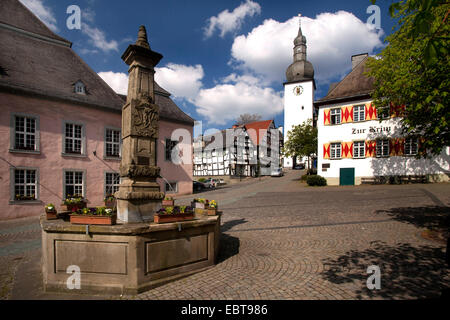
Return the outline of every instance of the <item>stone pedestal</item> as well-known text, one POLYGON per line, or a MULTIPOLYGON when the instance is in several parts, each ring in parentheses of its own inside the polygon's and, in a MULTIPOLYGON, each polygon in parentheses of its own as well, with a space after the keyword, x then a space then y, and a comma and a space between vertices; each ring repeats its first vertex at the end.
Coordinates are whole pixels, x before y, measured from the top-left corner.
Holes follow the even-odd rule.
POLYGON ((148 42, 145 27, 141 25, 136 43, 129 46, 121 57, 129 67, 129 80, 127 100, 122 110, 122 156, 120 168, 120 175, 122 179, 119 190, 115 195, 117 201, 118 219, 124 222, 131 223, 142 222, 153 217, 156 211, 161 208, 161 200, 165 197, 156 181, 161 169, 157 166, 156 153, 159 125, 159 108, 154 102, 154 68, 161 59, 162 55, 151 50, 148 42))
POLYGON ((73 225, 62 220, 46 220, 43 215, 40 222, 42 229, 43 278, 45 290, 72 293, 137 294, 163 284, 204 270, 214 265, 218 253, 220 232, 220 216, 208 217, 183 222, 159 224, 149 223, 121 224, 110 226, 89 226, 88 233, 85 225, 73 225), (71 275, 67 273, 68 266, 78 266, 80 271, 80 289, 68 290, 67 281, 71 275))

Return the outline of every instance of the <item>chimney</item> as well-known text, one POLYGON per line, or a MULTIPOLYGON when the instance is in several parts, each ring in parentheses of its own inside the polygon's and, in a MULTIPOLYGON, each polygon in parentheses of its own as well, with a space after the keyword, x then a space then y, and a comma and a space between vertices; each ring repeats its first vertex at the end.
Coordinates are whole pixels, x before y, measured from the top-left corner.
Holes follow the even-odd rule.
POLYGON ((358 65, 367 57, 368 57, 368 53, 364 53, 362 54, 354 55, 351 57, 352 65, 352 70, 358 65))

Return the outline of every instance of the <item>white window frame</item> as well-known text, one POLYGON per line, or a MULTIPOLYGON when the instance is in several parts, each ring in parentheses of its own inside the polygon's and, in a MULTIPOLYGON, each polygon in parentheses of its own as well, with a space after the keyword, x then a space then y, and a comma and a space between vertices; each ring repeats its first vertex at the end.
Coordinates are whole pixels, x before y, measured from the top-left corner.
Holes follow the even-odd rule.
POLYGON ((29 204, 40 203, 40 197, 39 192, 40 194, 39 181, 39 168, 25 167, 10 167, 10 204, 29 204), (22 200, 16 199, 16 186, 18 185, 16 182, 16 171, 20 170, 24 172, 24 182, 18 184, 24 186, 24 195, 27 195, 27 186, 34 186, 34 192, 35 198, 32 200, 22 200), (35 178, 33 183, 27 183, 27 171, 33 171, 35 172, 34 176, 35 178))
POLYGON ((405 152, 403 153, 407 156, 416 156, 418 153, 419 143, 417 138, 413 137, 407 137, 409 138, 405 138, 404 150, 405 152), (415 152, 413 152, 413 148, 415 145, 415 152))
POLYGON ((358 159, 359 159, 365 158, 365 141, 354 141, 353 144, 353 158, 358 159), (361 145, 362 143, 362 147, 361 145))
POLYGON ((389 139, 378 139, 380 140, 376 140, 376 157, 379 158, 389 157, 390 153, 390 143, 389 139), (387 152, 383 152, 386 150, 387 150, 387 152))
POLYGON ((114 195, 115 192, 118 191, 121 181, 119 173, 112 171, 106 171, 104 175, 104 187, 105 185, 104 192, 104 196, 114 195), (112 183, 108 183, 108 175, 112 175, 112 183), (117 175, 118 179, 114 179, 114 175, 117 175), (111 190, 112 190, 112 192, 108 192, 111 190))
POLYGON ((62 149, 62 156, 79 157, 86 157, 86 138, 85 127, 84 123, 73 121, 63 121, 62 130, 63 130, 62 149), (81 145, 81 152, 79 153, 67 153, 66 150, 66 143, 67 139, 71 139, 74 141, 80 141, 81 145), (66 134, 66 126, 68 125, 74 125, 73 130, 75 130, 75 126, 80 126, 81 128, 81 138, 73 137, 67 137, 66 134))
POLYGON ((330 124, 332 125, 336 125, 341 124, 342 117, 342 113, 341 108, 332 108, 330 111, 330 124), (333 123, 333 116, 337 117, 335 123, 333 123))
POLYGON ((121 133, 121 129, 112 127, 105 127, 104 134, 104 159, 111 160, 121 160, 122 142, 121 133), (118 149, 118 156, 108 155, 108 145, 112 145, 112 148, 117 145, 118 149), (118 132, 118 141, 109 141, 107 140, 108 136, 108 131, 112 131, 112 137, 113 137, 114 132, 118 132))
POLYGON ((353 107, 353 122, 358 122, 365 121, 365 105, 357 105, 353 107))
POLYGON ((342 157, 342 143, 338 142, 334 143, 330 143, 330 159, 341 159, 342 157), (339 152, 339 155, 336 153, 339 152))
POLYGON ((74 89, 75 93, 80 94, 81 94, 85 95, 86 93, 86 87, 82 81, 77 81, 74 86, 74 89))
POLYGON ((82 191, 81 195, 85 198, 86 198, 86 170, 74 169, 63 169, 63 199, 66 199, 68 195, 67 194, 66 189, 68 185, 67 182, 66 178, 66 174, 73 173, 71 174, 77 173, 81 173, 82 175, 82 180, 81 184, 79 183, 73 183, 74 186, 82 187, 82 191))
POLYGON ((165 182, 164 189, 165 189, 165 193, 173 194, 178 193, 178 182, 176 181, 169 181, 169 183, 168 182, 165 182), (167 189, 168 183, 169 184, 170 184, 175 191, 173 191, 170 187, 168 188, 167 189), (175 186, 175 188, 173 188, 173 183, 175 186))
POLYGON ((40 127, 39 116, 30 114, 18 113, 12 113, 10 121, 10 147, 9 151, 13 153, 23 153, 40 154, 40 127), (24 142, 26 145, 26 136, 34 135, 34 150, 30 150, 22 149, 16 147, 16 135, 20 133, 24 134, 24 142), (24 132, 16 131, 16 120, 18 117, 25 118, 24 127, 24 132), (33 119, 35 123, 34 122, 35 127, 34 133, 26 133, 26 125, 27 119, 33 119))

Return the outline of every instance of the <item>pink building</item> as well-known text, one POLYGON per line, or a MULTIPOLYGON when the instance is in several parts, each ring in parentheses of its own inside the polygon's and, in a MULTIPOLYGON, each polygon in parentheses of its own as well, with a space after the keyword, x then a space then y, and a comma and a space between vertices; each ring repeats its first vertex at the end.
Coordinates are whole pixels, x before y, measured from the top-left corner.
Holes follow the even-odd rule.
MULTIPOLYGON (((116 192, 120 182, 118 171, 120 163, 121 143, 121 109, 124 103, 123 97, 116 94, 71 48, 71 43, 55 34, 17 0, 3 0, 0 16, 0 106, 2 111, 0 118, 0 203, 2 207, 0 219, 9 219, 42 214, 44 204, 53 203, 58 207, 68 194, 82 194, 88 201, 89 206, 103 205, 104 196, 116 192)), ((192 137, 194 120, 182 111, 170 98, 170 94, 155 83, 155 99, 160 108, 159 140, 157 150, 157 159, 162 175, 171 185, 160 179, 161 190, 169 193, 182 194, 192 193, 192 163, 177 165, 171 161, 171 151, 177 142, 170 140, 175 129, 185 129, 192 137)), ((191 152, 192 142, 192 138, 180 142, 180 147, 191 152)))

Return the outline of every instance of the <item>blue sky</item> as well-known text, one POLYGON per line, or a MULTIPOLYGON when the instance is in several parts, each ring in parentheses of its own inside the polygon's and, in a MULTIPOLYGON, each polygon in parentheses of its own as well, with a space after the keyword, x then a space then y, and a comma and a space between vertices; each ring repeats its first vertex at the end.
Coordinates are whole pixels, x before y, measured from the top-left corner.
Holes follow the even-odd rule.
POLYGON ((125 93, 127 81, 127 67, 120 57, 128 45, 136 40, 139 26, 146 25, 151 48, 165 56, 156 69, 156 79, 160 85, 173 94, 172 98, 187 114, 203 123, 203 130, 215 128, 220 129, 230 127, 241 113, 258 113, 265 119, 275 119, 277 126, 283 126, 283 85, 286 69, 292 61, 292 47, 298 28, 298 13, 302 14, 302 28, 308 44, 308 60, 314 64, 317 88, 315 100, 325 95, 331 82, 339 81, 351 68, 350 55, 366 52, 374 55, 382 50, 384 37, 390 33, 394 24, 387 14, 390 1, 381 0, 376 4, 381 8, 380 30, 366 23, 372 13, 365 12, 371 4, 369 0, 335 1, 328 0, 302 1, 279 0, 275 1, 251 0, 216 1, 185 1, 177 0, 161 1, 51 0, 21 0, 55 32, 73 43, 73 48, 86 62, 95 71, 119 93, 125 93), (81 30, 69 30, 65 24, 69 15, 65 12, 70 5, 78 5, 81 10, 81 30))

